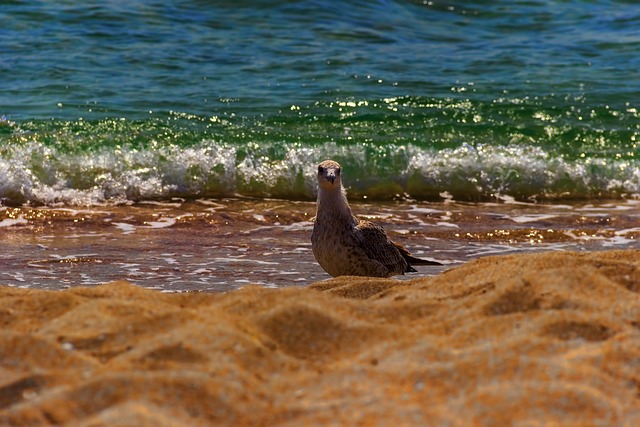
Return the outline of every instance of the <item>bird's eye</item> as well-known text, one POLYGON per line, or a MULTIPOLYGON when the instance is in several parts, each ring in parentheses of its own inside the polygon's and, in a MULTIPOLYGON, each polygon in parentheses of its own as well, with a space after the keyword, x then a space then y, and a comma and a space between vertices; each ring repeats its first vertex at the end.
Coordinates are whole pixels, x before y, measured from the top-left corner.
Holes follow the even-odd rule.
POLYGON ((340 167, 339 169, 338 167, 336 170, 336 175, 339 175, 341 171, 340 167))
POLYGON ((324 171, 324 168, 321 166, 318 167, 318 172, 321 173, 325 172, 324 171))

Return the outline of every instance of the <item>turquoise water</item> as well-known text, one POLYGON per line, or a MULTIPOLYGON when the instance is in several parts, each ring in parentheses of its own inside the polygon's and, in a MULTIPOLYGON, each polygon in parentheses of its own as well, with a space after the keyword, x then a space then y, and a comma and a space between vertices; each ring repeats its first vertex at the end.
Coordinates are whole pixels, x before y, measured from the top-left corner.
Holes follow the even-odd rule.
POLYGON ((493 200, 506 196, 521 200, 635 198, 640 194, 640 30, 640 5, 633 1, 478 1, 471 5, 461 1, 297 2, 227 2, 134 0, 125 2, 7 1, 0 10, 0 203, 7 205, 90 205, 148 200, 234 196, 277 197, 301 200, 313 200, 316 163, 328 157, 342 162, 351 198, 493 200))

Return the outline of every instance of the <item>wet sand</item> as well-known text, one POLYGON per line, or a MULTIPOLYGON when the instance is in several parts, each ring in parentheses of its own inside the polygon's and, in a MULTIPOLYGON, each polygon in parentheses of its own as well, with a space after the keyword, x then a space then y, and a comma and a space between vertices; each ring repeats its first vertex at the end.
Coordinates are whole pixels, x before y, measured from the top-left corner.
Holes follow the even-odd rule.
POLYGON ((164 293, 123 282, 57 291, 0 286, 0 425, 138 426, 283 425, 640 425, 640 250, 596 252, 545 252, 481 258, 432 277, 421 277, 407 281, 347 277, 281 289, 252 286, 223 294, 206 292, 164 293))
MULTIPOLYGON (((181 201, 86 208, 0 208, 0 284, 37 289, 64 289, 80 285, 91 286, 118 280, 126 280, 144 287, 169 292, 196 290, 220 292, 237 289, 248 284, 277 288, 307 285, 330 277, 318 266, 312 254, 310 240, 315 203, 277 200, 225 199, 187 202, 181 201)), ((585 251, 640 248, 640 200, 618 200, 609 202, 562 204, 486 203, 429 203, 408 201, 380 203, 350 202, 355 213, 381 224, 394 240, 406 246, 414 255, 443 261, 444 267, 421 267, 418 274, 404 276, 400 279, 435 275, 449 268, 483 256, 548 251, 585 251)))

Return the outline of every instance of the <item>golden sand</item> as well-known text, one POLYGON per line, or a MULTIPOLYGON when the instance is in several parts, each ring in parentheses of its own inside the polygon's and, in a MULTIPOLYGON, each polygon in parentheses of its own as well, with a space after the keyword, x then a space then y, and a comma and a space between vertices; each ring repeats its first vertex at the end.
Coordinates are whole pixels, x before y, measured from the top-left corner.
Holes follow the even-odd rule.
POLYGON ((536 425, 640 425, 640 250, 585 253, 554 252, 479 259, 435 277, 403 281, 346 277, 318 283, 307 288, 267 289, 252 286, 226 294, 189 293, 165 294, 121 282, 95 287, 53 291, 0 287, 0 425, 138 426, 273 425, 536 425))

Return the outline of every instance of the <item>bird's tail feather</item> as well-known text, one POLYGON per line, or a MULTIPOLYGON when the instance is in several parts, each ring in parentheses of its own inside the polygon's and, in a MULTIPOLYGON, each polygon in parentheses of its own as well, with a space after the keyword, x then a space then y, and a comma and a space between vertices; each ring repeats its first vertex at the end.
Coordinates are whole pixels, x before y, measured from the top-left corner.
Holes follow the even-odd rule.
POLYGON ((404 257, 410 265, 443 265, 442 263, 435 261, 434 261, 418 258, 409 255, 404 257))
POLYGON ((413 257, 404 246, 400 245, 401 244, 393 243, 398 249, 405 260, 411 265, 444 265, 439 262, 413 257))

